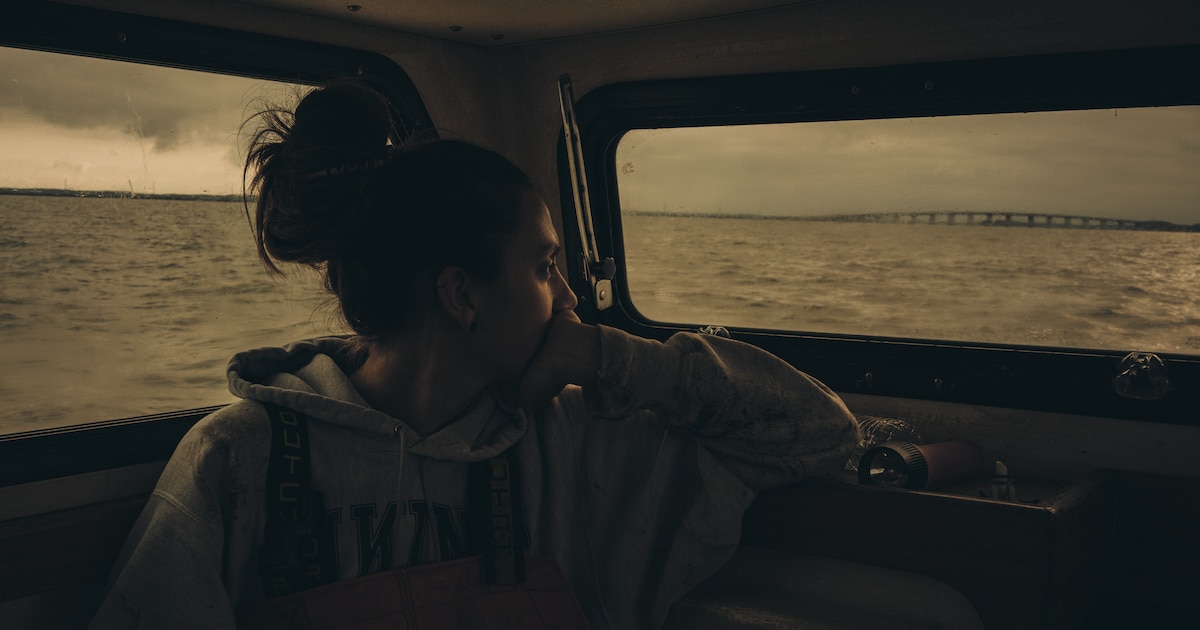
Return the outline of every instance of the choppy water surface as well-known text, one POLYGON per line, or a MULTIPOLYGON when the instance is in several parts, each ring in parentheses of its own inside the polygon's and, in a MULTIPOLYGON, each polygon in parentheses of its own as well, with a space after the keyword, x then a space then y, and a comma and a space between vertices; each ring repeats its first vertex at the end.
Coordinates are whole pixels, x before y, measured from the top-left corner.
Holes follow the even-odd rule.
MULTIPOLYGON (((665 321, 875 335, 1026 344, 1186 352, 1200 352, 1200 234, 1066 229, 714 219, 633 215, 624 220, 633 304, 649 317, 665 321)), ((311 272, 280 281, 271 279, 258 263, 241 204, 223 202, 0 196, 0 341, 5 365, 0 373, 0 433, 228 403, 223 366, 238 351, 339 331, 335 315, 311 272)))
POLYGON ((1033 345, 1197 353, 1200 346, 1200 233, 954 225, 851 223, 632 215, 623 220, 632 303, 647 317, 663 321, 867 335, 1033 345))
POLYGON ((0 433, 204 406, 233 401, 225 386, 224 366, 234 353, 253 347, 275 345, 329 330, 329 310, 316 308, 324 299, 311 272, 280 282, 269 277, 258 261, 241 203, 196 201, 0 196, 0 345, 5 363, 0 376, 0 433))

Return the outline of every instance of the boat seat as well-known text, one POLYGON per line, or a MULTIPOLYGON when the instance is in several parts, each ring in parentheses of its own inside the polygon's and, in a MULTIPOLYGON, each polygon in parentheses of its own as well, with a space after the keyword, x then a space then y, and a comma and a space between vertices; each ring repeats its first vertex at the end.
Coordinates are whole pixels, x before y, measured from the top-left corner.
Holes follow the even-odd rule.
POLYGON ((975 609, 963 595, 940 580, 928 576, 859 563, 742 545, 728 564, 672 607, 664 630, 706 629, 717 630, 783 629, 796 630, 868 630, 876 628, 892 630, 927 629, 982 630, 984 626, 975 609))

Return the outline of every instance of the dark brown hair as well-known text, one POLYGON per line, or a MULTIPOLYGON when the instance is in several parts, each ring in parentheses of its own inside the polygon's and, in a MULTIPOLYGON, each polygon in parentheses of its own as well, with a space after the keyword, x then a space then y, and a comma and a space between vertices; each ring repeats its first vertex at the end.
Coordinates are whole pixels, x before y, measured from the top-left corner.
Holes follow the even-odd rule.
POLYGON ((393 129, 392 107, 376 92, 355 83, 340 83, 314 89, 294 109, 266 108, 247 123, 258 122, 258 131, 252 135, 244 173, 254 172, 247 191, 247 215, 250 194, 258 194, 252 223, 260 258, 273 273, 281 273, 277 262, 298 262, 323 271, 326 287, 337 299, 347 322, 354 331, 372 339, 408 328, 435 293, 435 277, 445 266, 459 266, 481 280, 494 280, 501 271, 503 248, 520 225, 522 196, 534 187, 528 176, 506 158, 490 150, 462 141, 442 140, 400 143, 393 129))

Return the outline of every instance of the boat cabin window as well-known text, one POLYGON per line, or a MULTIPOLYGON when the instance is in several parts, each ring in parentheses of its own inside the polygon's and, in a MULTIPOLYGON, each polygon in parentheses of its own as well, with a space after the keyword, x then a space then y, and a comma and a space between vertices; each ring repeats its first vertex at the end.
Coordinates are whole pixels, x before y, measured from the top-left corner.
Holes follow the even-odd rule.
POLYGON ((1200 255, 1200 83, 1191 79, 1200 47, 1181 46, 632 82, 602 86, 581 96, 577 108, 599 250, 614 261, 614 307, 601 313, 608 323, 661 339, 678 330, 707 330, 760 345, 840 392, 1192 425, 1200 398, 1200 255))
POLYGON ((632 129, 621 137, 614 156, 630 303, 646 319, 667 323, 729 326, 858 336, 1200 354, 1200 153, 1200 106, 1167 106, 671 128, 632 129))
POLYGON ((5 358, 0 385, 0 434, 223 404, 232 400, 223 381, 223 366, 236 351, 327 333, 335 319, 314 308, 323 300, 315 274, 291 273, 286 280, 272 280, 259 264, 241 197, 243 149, 239 148, 239 126, 261 103, 285 100, 299 88, 293 84, 18 48, 0 48, 0 138, 0 268, 0 342, 5 358))

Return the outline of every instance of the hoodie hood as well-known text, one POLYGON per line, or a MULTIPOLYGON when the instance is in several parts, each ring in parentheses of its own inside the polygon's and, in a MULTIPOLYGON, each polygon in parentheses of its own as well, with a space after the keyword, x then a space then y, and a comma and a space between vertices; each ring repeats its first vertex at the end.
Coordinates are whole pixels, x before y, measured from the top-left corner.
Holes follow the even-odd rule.
POLYGON ((347 374, 354 366, 349 365, 348 339, 341 337, 327 337, 293 343, 280 348, 263 348, 240 353, 232 358, 226 370, 230 391, 238 397, 281 406, 304 414, 317 421, 337 425, 383 439, 403 435, 407 453, 443 460, 470 462, 485 460, 505 451, 527 431, 527 420, 524 412, 501 402, 493 389, 484 390, 468 410, 434 433, 421 438, 402 421, 370 407, 354 387, 347 374))

